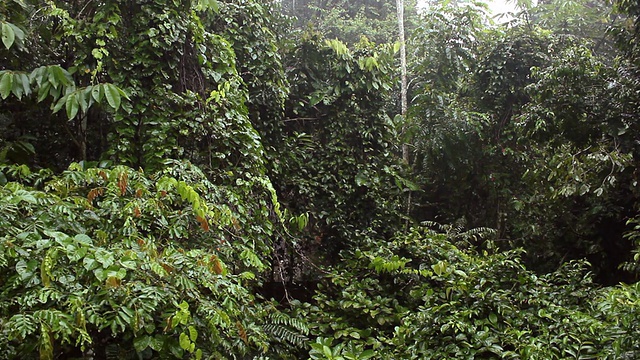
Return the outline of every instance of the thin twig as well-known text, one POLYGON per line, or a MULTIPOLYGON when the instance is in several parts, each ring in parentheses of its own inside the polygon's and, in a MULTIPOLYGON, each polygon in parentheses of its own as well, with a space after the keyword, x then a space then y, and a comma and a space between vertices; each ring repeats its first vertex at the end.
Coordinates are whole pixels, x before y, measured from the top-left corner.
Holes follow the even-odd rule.
POLYGON ((299 118, 290 118, 282 120, 282 122, 300 121, 313 120, 320 120, 320 118, 312 117, 301 117, 299 118))

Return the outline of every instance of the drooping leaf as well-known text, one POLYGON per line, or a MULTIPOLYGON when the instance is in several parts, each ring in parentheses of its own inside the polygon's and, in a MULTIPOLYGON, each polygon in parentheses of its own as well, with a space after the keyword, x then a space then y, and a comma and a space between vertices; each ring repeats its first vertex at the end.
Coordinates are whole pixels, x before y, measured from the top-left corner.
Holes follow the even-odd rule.
POLYGON ((77 114, 79 110, 80 106, 78 100, 78 94, 79 93, 75 92, 67 96, 66 105, 66 113, 69 120, 73 120, 77 114))
POLYGON ((104 94, 106 98, 108 103, 114 110, 118 110, 120 106, 121 102, 121 96, 118 88, 115 86, 111 84, 103 84, 104 94))
POLYGON ((95 102, 100 103, 102 99, 104 96, 104 90, 102 85, 94 85, 91 90, 91 95, 95 102))
POLYGON ((12 90, 13 84, 13 80, 14 78, 13 73, 6 71, 2 73, 2 77, 0 79, 0 95, 2 99, 6 99, 8 97, 12 90))
POLYGON ((52 109, 52 113, 56 113, 61 110, 64 105, 65 107, 65 105, 67 101, 68 95, 65 95, 56 102, 52 109))
POLYGON ((14 30, 12 26, 11 27, 9 23, 3 22, 2 25, 2 41, 5 46, 6 49, 9 49, 13 44, 15 40, 16 35, 14 30))
POLYGON ((149 347, 151 344, 152 337, 148 335, 142 335, 144 336, 139 336, 135 338, 134 339, 134 346, 136 350, 136 351, 141 352, 149 347))
POLYGON ((27 74, 25 73, 21 73, 17 76, 20 76, 24 93, 27 97, 28 96, 32 93, 31 87, 30 80, 27 74))

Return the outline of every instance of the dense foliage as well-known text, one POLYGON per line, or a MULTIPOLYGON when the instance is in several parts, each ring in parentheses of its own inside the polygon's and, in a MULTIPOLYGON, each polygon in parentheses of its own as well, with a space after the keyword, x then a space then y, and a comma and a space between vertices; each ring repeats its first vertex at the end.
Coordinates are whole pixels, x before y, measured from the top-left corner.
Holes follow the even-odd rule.
POLYGON ((619 307, 620 303, 630 304, 638 301, 638 285, 598 292, 582 262, 569 262, 552 273, 540 277, 525 269, 520 259, 520 251, 497 252, 473 250, 470 239, 482 237, 486 230, 477 229, 463 233, 438 234, 432 231, 415 229, 410 233, 397 237, 382 249, 372 242, 369 247, 356 250, 328 277, 315 305, 304 306, 298 311, 310 320, 311 333, 318 336, 310 354, 313 359, 365 359, 374 354, 374 358, 417 359, 605 359, 636 358, 640 353, 634 334, 637 329, 636 320, 639 315, 637 306, 619 307), (331 355, 324 352, 324 346, 331 348, 331 355))
MULTIPOLYGON (((286 317, 269 304, 256 304, 251 290, 257 276, 267 265, 261 259, 269 240, 270 231, 253 235, 251 224, 260 221, 263 230, 276 226, 267 218, 260 219, 241 210, 239 199, 232 199, 232 189, 213 185, 198 168, 184 163, 174 163, 161 172, 150 176, 126 167, 83 169, 77 164, 47 182, 42 191, 13 181, 3 187, 0 225, 5 230, 0 247, 0 267, 7 276, 0 281, 2 296, 0 303, 3 358, 29 358, 36 352, 44 359, 74 356, 118 358, 181 358, 190 353, 197 358, 208 357, 221 358, 230 353, 244 354, 268 351, 272 324, 270 316, 286 317)), ((30 178, 39 178, 41 174, 21 173, 30 178)))
POLYGON ((307 213, 311 216, 314 241, 324 246, 328 256, 336 255, 339 250, 359 245, 362 231, 388 237, 400 226, 399 197, 407 181, 402 176, 403 171, 393 153, 395 127, 384 107, 390 95, 390 80, 393 49, 389 46, 378 46, 363 40, 354 50, 350 50, 341 42, 334 40, 319 44, 317 35, 307 33, 290 58, 289 73, 292 94, 289 98, 284 129, 287 135, 281 154, 287 154, 286 158, 281 155, 276 161, 278 190, 284 203, 298 213, 307 213))
MULTIPOLYGON (((397 24, 397 14, 396 3, 392 1, 373 0, 348 1, 344 0, 286 0, 282 2, 284 12, 295 17, 297 27, 304 29, 311 28, 320 32, 328 39, 338 39, 349 44, 354 44, 360 41, 363 37, 376 43, 393 43, 397 38, 398 29, 397 24)), ((417 0, 406 1, 406 15, 407 21, 406 26, 408 30, 413 29, 418 21, 417 0)))
MULTIPOLYGON (((415 57, 415 103, 411 110, 415 149, 414 169, 425 189, 418 199, 415 215, 420 219, 462 224, 469 227, 488 226, 496 229, 497 244, 504 249, 524 247, 526 264, 540 271, 552 271, 567 260, 587 258, 592 262, 599 281, 612 284, 622 279, 634 279, 618 270, 618 266, 629 257, 630 244, 623 236, 629 229, 625 222, 636 213, 635 147, 634 100, 628 95, 637 87, 630 79, 629 57, 619 57, 615 51, 603 52, 601 47, 606 35, 588 37, 584 21, 579 29, 559 25, 548 9, 552 4, 542 4, 524 12, 537 21, 527 21, 507 29, 486 28, 489 20, 470 7, 440 11, 440 18, 458 20, 445 22, 432 17, 429 30, 415 40, 419 49, 425 46, 439 51, 415 57)), ((623 28, 619 28, 620 36, 630 36, 623 28)), ((596 16, 589 11, 579 16, 596 16)))
POLYGON ((640 80, 639 15, 637 3, 577 0, 519 1, 517 12, 501 25, 480 2, 455 1, 418 8, 414 2, 405 2, 410 109, 401 112, 397 2, 373 0, 343 1, 197 0, 150 1, 134 0, 7 0, 0 5, 0 359, 303 359, 640 359, 640 217, 638 177, 640 80))

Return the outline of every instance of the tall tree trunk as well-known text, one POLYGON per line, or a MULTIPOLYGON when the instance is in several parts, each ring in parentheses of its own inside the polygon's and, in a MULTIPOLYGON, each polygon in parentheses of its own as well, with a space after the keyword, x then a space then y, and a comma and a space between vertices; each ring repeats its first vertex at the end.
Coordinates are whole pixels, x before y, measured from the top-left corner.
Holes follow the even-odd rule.
MULTIPOLYGON (((404 118, 406 115, 408 106, 407 103, 407 75, 406 52, 405 42, 404 19, 404 0, 396 0, 399 34, 401 69, 401 113, 404 118)), ((403 159, 408 165, 409 162, 409 152, 407 143, 403 143, 402 147, 403 159)))
MULTIPOLYGON (((401 72, 401 113, 403 120, 403 129, 402 133, 406 134, 406 116, 408 107, 407 96, 407 74, 406 51, 405 41, 404 20, 404 0, 396 0, 400 48, 401 72)), ((403 161, 408 165, 410 160, 408 143, 403 138, 402 151, 403 161)), ((412 192, 409 190, 407 194, 407 207, 406 211, 407 217, 407 221, 405 225, 406 231, 409 226, 409 220, 408 220, 411 210, 412 196, 412 192)))

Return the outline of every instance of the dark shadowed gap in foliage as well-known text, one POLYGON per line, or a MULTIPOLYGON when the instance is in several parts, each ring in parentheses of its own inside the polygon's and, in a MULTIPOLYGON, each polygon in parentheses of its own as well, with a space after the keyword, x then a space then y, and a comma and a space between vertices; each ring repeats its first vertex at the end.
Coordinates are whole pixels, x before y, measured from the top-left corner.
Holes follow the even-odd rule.
POLYGON ((319 281, 303 281, 292 283, 269 281, 271 282, 266 282, 256 291, 267 300, 273 299, 283 306, 287 305, 293 301, 298 301, 308 303, 313 303, 315 302, 313 298, 318 287, 319 281))
POLYGON ((629 241, 613 241, 609 239, 621 239, 628 230, 626 223, 616 219, 603 219, 599 231, 598 236, 603 239, 600 252, 587 256, 587 260, 593 265, 599 267, 595 272, 594 281, 605 286, 614 286, 620 283, 632 283, 638 281, 640 274, 635 274, 621 269, 621 265, 629 260, 629 255, 633 248, 633 244, 629 241))

